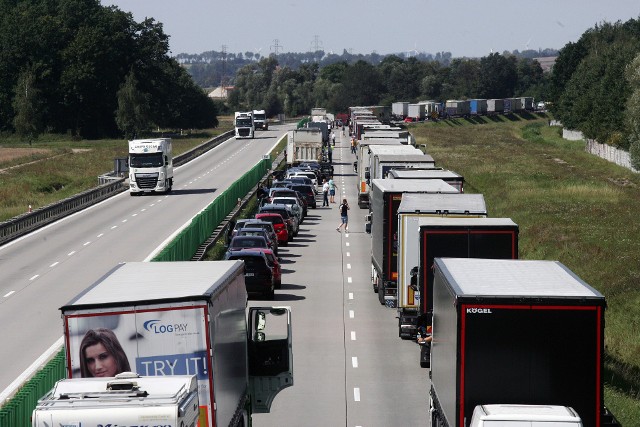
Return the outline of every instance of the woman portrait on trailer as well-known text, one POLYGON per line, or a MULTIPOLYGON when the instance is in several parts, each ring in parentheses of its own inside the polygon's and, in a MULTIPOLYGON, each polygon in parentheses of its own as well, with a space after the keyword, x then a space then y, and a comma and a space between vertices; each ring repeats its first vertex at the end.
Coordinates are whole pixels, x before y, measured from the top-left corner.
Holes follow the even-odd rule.
POLYGON ((79 353, 80 361, 81 377, 85 378, 90 377, 112 377, 119 373, 126 372, 131 370, 129 362, 125 353, 121 345, 113 331, 105 328, 98 328, 88 330, 81 342, 79 353))

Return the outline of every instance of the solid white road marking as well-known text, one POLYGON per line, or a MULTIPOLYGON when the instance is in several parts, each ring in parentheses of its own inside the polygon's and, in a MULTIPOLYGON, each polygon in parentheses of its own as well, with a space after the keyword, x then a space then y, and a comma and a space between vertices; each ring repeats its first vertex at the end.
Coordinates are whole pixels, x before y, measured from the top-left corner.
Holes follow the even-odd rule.
POLYGON ((355 331, 351 331, 350 336, 351 336, 351 340, 354 341, 356 340, 356 333, 355 331))
POLYGON ((13 294, 14 292, 15 294, 15 291, 11 291, 9 292, 3 296, 5 297, 3 298, 6 298, 13 294))
POLYGON ((350 310, 349 313, 349 317, 353 319, 355 315, 354 311, 352 310, 350 310))
POLYGON ((354 401, 359 402, 360 400, 360 389, 358 388, 354 388, 354 401))
POLYGON ((33 276, 28 280, 32 281, 36 279, 36 278, 40 276, 37 274, 33 276))
POLYGON ((55 262, 49 266, 50 268, 54 267, 60 263, 56 261, 57 262, 55 262))
POLYGON ((353 368, 358 368, 358 361, 357 357, 352 357, 352 364, 353 368))
POLYGON ((72 251, 66 255, 71 256, 77 252, 75 251, 72 251))

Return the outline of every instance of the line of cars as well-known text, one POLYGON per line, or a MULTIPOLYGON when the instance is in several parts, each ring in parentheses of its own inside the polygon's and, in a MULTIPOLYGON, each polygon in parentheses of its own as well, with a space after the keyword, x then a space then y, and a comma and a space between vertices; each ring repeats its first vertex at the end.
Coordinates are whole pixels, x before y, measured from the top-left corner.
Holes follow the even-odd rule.
POLYGON ((257 295, 270 300, 274 298, 276 289, 282 288, 282 271, 279 250, 280 246, 286 246, 298 234, 300 226, 307 215, 308 209, 317 207, 316 197, 318 192, 316 186, 322 175, 319 165, 308 164, 288 169, 282 180, 273 181, 270 188, 260 187, 257 194, 260 206, 254 218, 242 219, 237 220, 230 229, 227 239, 227 249, 224 259, 245 261, 245 281, 248 293, 252 296, 257 295))

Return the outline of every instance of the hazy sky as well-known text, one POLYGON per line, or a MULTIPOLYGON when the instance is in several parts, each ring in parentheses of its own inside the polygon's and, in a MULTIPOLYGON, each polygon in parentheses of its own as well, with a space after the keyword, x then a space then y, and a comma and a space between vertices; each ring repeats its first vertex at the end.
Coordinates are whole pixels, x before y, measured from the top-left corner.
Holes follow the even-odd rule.
POLYGON ((277 43, 280 52, 304 52, 312 50, 316 42, 326 52, 342 53, 344 48, 354 53, 370 53, 374 51, 381 54, 414 51, 432 53, 449 50, 454 56, 483 56, 491 52, 546 48, 560 48, 568 42, 577 40, 584 31, 603 21, 623 21, 640 16, 640 0, 393 0, 288 0, 282 1, 230 0, 102 0, 102 5, 114 5, 125 11, 132 12, 136 22, 150 16, 163 24, 165 33, 170 36, 171 54, 198 53, 213 50, 220 51, 225 44, 228 52, 259 52, 262 56, 274 52, 277 43))

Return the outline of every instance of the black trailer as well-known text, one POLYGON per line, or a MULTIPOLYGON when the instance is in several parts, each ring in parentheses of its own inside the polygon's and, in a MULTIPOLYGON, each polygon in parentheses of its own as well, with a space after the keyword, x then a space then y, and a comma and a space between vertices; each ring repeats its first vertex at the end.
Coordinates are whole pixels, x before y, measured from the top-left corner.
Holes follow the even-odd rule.
POLYGON ((431 426, 468 427, 475 406, 483 404, 558 405, 572 407, 580 416, 585 427, 598 427, 616 425, 604 406, 603 387, 604 315, 606 304, 604 296, 584 282, 558 261, 543 261, 436 258, 435 267, 430 401, 431 426))
POLYGON ((397 212, 404 193, 443 193, 458 194, 457 189, 443 181, 438 179, 428 180, 404 180, 372 179, 370 215, 371 219, 372 249, 372 257, 371 278, 374 291, 379 293, 379 300, 382 305, 386 303, 390 306, 395 306, 397 274, 397 233, 398 229, 397 212))

